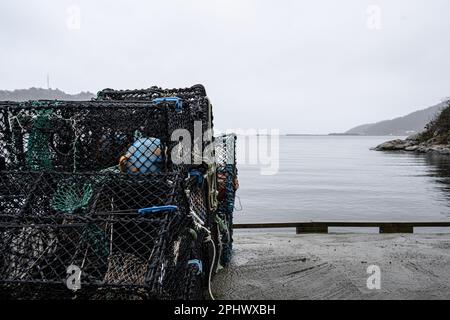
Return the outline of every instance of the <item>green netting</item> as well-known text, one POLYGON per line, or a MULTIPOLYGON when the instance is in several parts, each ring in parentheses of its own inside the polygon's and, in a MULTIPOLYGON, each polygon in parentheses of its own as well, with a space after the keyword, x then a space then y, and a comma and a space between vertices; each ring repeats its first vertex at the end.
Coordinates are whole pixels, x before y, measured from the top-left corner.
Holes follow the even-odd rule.
MULTIPOLYGON (((69 214, 80 213, 84 214, 93 195, 93 186, 89 183, 80 184, 63 182, 58 184, 57 189, 53 197, 51 205, 53 209, 61 213, 69 214)), ((104 230, 95 224, 90 224, 84 228, 81 238, 88 243, 90 248, 99 256, 106 257, 109 255, 109 242, 104 230)))
POLYGON ((88 205, 93 193, 93 189, 91 184, 87 183, 82 185, 78 185, 74 183, 70 184, 66 183, 60 183, 58 186, 56 191, 52 200, 52 208, 57 211, 64 213, 73 213, 78 210, 82 210, 86 209, 88 205))
POLYGON ((48 131, 51 126, 50 117, 54 111, 51 109, 45 109, 43 110, 37 110, 37 114, 33 119, 33 124, 32 129, 30 133, 28 141, 27 164, 30 169, 35 171, 42 170, 53 170, 48 140, 49 142, 49 135, 48 131))
POLYGON ((81 238, 89 243, 89 247, 99 256, 103 257, 107 257, 110 253, 109 242, 108 238, 104 230, 95 224, 91 224, 85 228, 81 238))

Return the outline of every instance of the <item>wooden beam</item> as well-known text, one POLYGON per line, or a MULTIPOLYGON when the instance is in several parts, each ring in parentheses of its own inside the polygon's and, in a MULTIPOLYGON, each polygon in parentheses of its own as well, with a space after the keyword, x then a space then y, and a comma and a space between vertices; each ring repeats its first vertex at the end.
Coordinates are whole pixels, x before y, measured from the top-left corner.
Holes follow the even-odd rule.
POLYGON ((322 233, 328 233, 328 227, 326 224, 316 223, 312 223, 307 226, 297 226, 296 229, 296 233, 299 234, 303 234, 322 233))
POLYGON ((383 234, 388 233, 414 233, 414 226, 409 224, 397 223, 394 223, 390 224, 384 224, 379 227, 379 231, 383 234))
POLYGON ((413 233, 415 227, 450 227, 450 221, 430 222, 381 222, 345 221, 346 222, 338 221, 331 221, 327 222, 300 222, 278 223, 266 223, 244 224, 235 224, 234 229, 266 229, 289 228, 295 228, 297 233, 297 234, 312 233, 328 233, 328 229, 331 227, 341 227, 348 228, 352 227, 367 228, 379 228, 379 233, 413 233))

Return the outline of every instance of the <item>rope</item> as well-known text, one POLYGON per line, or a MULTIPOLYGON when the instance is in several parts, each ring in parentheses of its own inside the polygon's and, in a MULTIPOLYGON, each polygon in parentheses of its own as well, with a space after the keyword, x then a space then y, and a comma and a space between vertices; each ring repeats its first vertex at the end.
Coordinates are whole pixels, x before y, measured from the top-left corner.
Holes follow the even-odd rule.
POLYGON ((198 228, 203 230, 209 235, 205 238, 205 242, 208 242, 212 244, 213 250, 213 256, 209 270, 208 281, 208 292, 211 300, 215 300, 214 296, 211 289, 212 275, 213 270, 216 257, 216 247, 214 242, 211 236, 211 231, 205 227, 203 222, 194 211, 191 210, 190 213, 193 216, 194 220, 194 225, 198 228))
MULTIPOLYGON (((211 265, 209 270, 208 283, 208 292, 211 300, 215 300, 215 298, 213 294, 211 289, 212 275, 214 265, 216 257, 216 249, 215 244, 211 237, 211 236, 210 232, 208 236, 205 240, 205 242, 209 242, 212 244, 213 252, 213 257, 211 261, 211 265)), ((206 227, 205 230, 207 230, 206 227)))

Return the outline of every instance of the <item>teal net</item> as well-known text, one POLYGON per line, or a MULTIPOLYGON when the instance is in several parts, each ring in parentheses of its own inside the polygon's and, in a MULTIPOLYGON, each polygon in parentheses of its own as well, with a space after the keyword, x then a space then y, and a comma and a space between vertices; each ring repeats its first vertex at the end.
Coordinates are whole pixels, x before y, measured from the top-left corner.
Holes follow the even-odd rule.
POLYGON ((69 213, 71 214, 77 211, 84 211, 88 206, 90 200, 93 194, 93 189, 91 183, 86 183, 82 185, 78 185, 74 183, 63 183, 63 182, 59 184, 52 200, 52 208, 57 211, 64 213, 69 213))
POLYGON ((30 169, 34 171, 45 170, 49 170, 53 169, 49 145, 49 132, 51 125, 50 117, 54 111, 50 109, 45 109, 41 110, 37 110, 36 114, 33 119, 32 131, 29 133, 27 157, 27 164, 30 169))

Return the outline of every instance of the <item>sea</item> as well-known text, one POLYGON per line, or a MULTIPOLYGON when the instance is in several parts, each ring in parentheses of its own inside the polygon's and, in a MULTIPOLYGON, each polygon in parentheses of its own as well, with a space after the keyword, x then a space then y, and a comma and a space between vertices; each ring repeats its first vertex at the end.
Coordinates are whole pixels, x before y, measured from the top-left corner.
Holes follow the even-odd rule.
MULTIPOLYGON (((356 136, 279 136, 279 160, 277 173, 263 176, 261 166, 238 157, 239 181, 240 185, 235 206, 235 222, 240 223, 323 221, 450 221, 450 157, 424 155, 402 152, 379 152, 370 149, 385 141, 403 137, 381 136, 374 137, 356 136)), ((243 141, 238 141, 238 148, 242 148, 243 141)))

